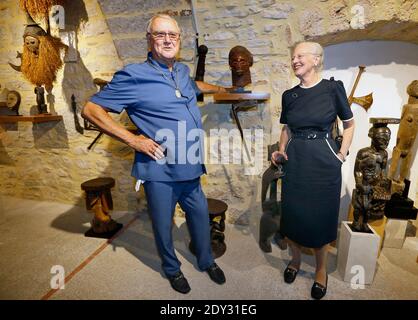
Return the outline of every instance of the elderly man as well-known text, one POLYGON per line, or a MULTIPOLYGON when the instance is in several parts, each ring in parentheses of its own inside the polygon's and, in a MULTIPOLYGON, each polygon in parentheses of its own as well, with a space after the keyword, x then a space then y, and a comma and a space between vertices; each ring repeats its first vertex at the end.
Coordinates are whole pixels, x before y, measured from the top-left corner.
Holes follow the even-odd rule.
POLYGON ((151 18, 147 26, 147 36, 149 51, 148 58, 144 63, 128 65, 120 71, 116 72, 111 82, 98 93, 93 96, 83 109, 82 115, 102 129, 106 133, 135 149, 135 157, 132 174, 138 181, 137 186, 143 183, 151 217, 154 234, 159 254, 162 260, 162 268, 174 290, 187 294, 190 290, 189 284, 180 269, 181 264, 175 254, 172 236, 172 219, 177 202, 185 212, 187 224, 196 253, 199 270, 207 272, 214 282, 222 285, 225 281, 224 273, 214 261, 210 244, 210 233, 207 201, 200 184, 200 176, 207 172, 203 163, 202 130, 201 115, 196 103, 196 92, 225 92, 225 88, 191 80, 189 67, 175 60, 180 48, 180 30, 176 21, 168 15, 159 14, 151 18), (120 113, 124 109, 138 129, 138 135, 133 134, 119 125, 109 116, 108 112, 120 113))

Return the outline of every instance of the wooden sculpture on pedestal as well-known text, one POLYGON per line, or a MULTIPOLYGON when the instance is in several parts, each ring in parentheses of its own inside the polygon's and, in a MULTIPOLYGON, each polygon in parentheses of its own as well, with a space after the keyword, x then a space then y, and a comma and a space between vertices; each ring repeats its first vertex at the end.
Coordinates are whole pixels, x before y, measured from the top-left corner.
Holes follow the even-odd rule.
POLYGON ((352 204, 354 211, 354 220, 351 227, 354 231, 363 232, 370 232, 367 222, 371 220, 383 219, 386 202, 390 199, 391 193, 391 180, 386 177, 386 170, 388 158, 388 154, 386 150, 390 140, 391 132, 386 124, 392 124, 399 123, 399 119, 387 118, 371 118, 370 121, 373 125, 368 134, 371 139, 371 146, 359 150, 356 157, 354 171, 354 175, 356 184, 352 197, 352 204))

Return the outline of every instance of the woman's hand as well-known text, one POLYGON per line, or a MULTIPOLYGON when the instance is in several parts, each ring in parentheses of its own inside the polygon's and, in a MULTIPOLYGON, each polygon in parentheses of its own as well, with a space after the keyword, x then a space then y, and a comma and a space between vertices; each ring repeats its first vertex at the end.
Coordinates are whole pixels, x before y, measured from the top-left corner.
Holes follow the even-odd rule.
POLYGON ((346 159, 344 155, 340 152, 339 153, 338 151, 337 156, 341 161, 341 162, 345 162, 346 159))
POLYGON ((286 152, 284 151, 274 151, 271 156, 271 162, 276 166, 280 165, 278 164, 283 164, 284 161, 288 161, 288 157, 286 152))
POLYGON ((128 144, 134 149, 139 152, 145 153, 146 154, 155 160, 161 159, 164 158, 164 149, 157 143, 153 140, 146 137, 142 135, 135 136, 135 139, 128 144))

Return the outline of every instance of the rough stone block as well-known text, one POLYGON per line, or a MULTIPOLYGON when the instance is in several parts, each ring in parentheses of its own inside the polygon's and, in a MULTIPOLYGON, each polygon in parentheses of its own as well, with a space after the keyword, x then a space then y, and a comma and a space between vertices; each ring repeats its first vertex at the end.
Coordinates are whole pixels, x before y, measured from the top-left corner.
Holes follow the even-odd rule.
POLYGON ((383 246, 393 248, 402 248, 406 237, 406 233, 408 222, 408 220, 392 219, 387 219, 385 229, 383 246))

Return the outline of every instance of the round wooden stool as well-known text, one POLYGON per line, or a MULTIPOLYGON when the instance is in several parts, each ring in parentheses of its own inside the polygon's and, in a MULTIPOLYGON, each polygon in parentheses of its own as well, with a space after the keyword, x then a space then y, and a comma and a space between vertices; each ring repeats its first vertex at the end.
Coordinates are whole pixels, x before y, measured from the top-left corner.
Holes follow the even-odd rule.
MULTIPOLYGON (((211 244, 212 252, 214 259, 218 258, 224 254, 226 250, 225 237, 224 233, 225 229, 225 222, 226 212, 228 207, 226 203, 220 200, 208 198, 209 220, 210 224, 211 244)), ((195 254, 194 248, 192 242, 189 243, 189 248, 192 253, 195 254)))
POLYGON ((115 179, 108 177, 101 178, 98 178, 86 181, 81 184, 81 189, 86 192, 86 206, 87 210, 93 210, 94 216, 91 222, 91 228, 84 235, 88 237, 110 238, 123 227, 123 225, 113 220, 110 215, 109 211, 113 209, 113 203, 111 193, 111 188, 115 186, 115 179))

